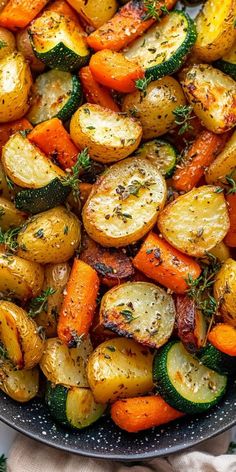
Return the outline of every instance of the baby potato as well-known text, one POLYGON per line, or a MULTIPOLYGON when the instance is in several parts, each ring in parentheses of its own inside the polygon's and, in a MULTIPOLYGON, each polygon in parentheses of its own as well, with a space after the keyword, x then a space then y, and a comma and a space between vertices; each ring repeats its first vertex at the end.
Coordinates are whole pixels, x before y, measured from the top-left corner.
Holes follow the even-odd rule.
POLYGON ((2 45, 2 46, 0 49, 0 60, 2 59, 13 52, 16 48, 15 38, 12 32, 2 27, 0 27, 0 41, 2 45))
POLYGON ((45 68, 45 64, 35 56, 31 45, 29 36, 28 29, 23 29, 25 30, 20 30, 16 35, 16 42, 18 51, 22 53, 22 54, 29 63, 32 70, 38 73, 39 73, 43 72, 45 68))
POLYGON ((80 223, 77 217, 65 208, 60 206, 38 214, 29 219, 19 232, 17 240, 19 246, 18 255, 28 260, 44 264, 49 263, 54 263, 65 262, 72 257, 80 242, 80 223))
POLYGON ((0 253, 0 292, 2 297, 7 296, 11 296, 20 300, 25 301, 32 297, 37 296, 41 291, 43 286, 44 274, 43 268, 37 263, 28 261, 13 254, 10 255, 1 250, 0 253))
POLYGON ((172 246, 189 255, 197 257, 203 256, 218 244, 225 236, 229 228, 229 220, 225 198, 222 193, 217 193, 217 187, 205 185, 194 189, 186 194, 180 196, 174 201, 166 206, 160 214, 158 221, 158 227, 163 236, 172 246))
POLYGON ((171 129, 175 127, 175 117, 173 112, 177 107, 186 103, 184 95, 180 85, 173 77, 167 76, 156 81, 151 82, 148 86, 145 95, 139 91, 126 95, 123 102, 122 109, 123 112, 132 113, 140 120, 143 130, 143 139, 148 140, 162 135, 166 133, 171 129))
POLYGON ((113 401, 119 398, 133 397, 150 392, 153 388, 152 369, 153 356, 148 349, 132 340, 120 337, 106 341, 98 346, 89 358, 87 367, 88 381, 95 399, 99 403, 105 403, 113 401))
POLYGON ((38 333, 37 326, 33 319, 32 319, 27 315, 26 311, 9 301, 0 301, 0 340, 7 352, 7 356, 14 366, 20 369, 31 369, 39 362, 42 356, 44 347, 44 342, 38 333))
POLYGON ((220 305, 220 311, 223 317, 224 322, 229 324, 236 328, 236 312, 235 308, 236 304, 236 261, 230 258, 229 257, 224 263, 217 275, 214 285, 214 296, 220 305))
POLYGON ((233 172, 236 167, 236 130, 226 144, 223 150, 213 161, 206 171, 205 176, 207 183, 212 184, 220 184, 224 180, 226 184, 225 177, 233 172))
POLYGON ((142 134, 142 129, 138 121, 131 117, 128 117, 100 106, 86 103, 78 109, 72 117, 70 125, 70 133, 72 139, 79 149, 88 148, 90 156, 96 161, 104 163, 109 163, 118 161, 125 158, 136 150, 141 140, 142 134))
POLYGON ((29 94, 32 83, 30 68, 23 55, 17 52, 13 52, 0 60, 0 123, 12 121, 23 117, 29 108, 29 94))
POLYGON ((198 64, 189 68, 182 83, 182 87, 189 102, 193 107, 194 112, 203 123, 206 128, 215 133, 222 133, 233 128, 236 124, 236 82, 229 76, 208 64, 198 64))
POLYGON ((39 386, 39 371, 37 367, 29 370, 17 370, 8 363, 2 363, 0 367, 0 389, 10 397, 14 400, 19 402, 24 403, 30 400, 36 396, 38 392, 39 386))
POLYGON ((10 228, 13 227, 17 227, 23 224, 27 217, 28 216, 24 213, 15 208, 14 204, 12 203, 8 200, 2 197, 0 197, 0 226, 2 230, 2 231, 6 231, 10 228))
POLYGON ((110 167, 96 182, 83 208, 82 216, 85 229, 91 238, 104 246, 118 247, 127 245, 132 243, 143 237, 153 226, 157 219, 158 212, 164 205, 166 198, 166 183, 159 171, 146 159, 132 157, 110 167))
POLYGON ((98 28, 111 19, 114 15, 117 9, 118 5, 116 0, 106 0, 102 2, 98 2, 95 0, 68 0, 68 2, 81 16, 85 21, 87 23, 96 29, 98 28))

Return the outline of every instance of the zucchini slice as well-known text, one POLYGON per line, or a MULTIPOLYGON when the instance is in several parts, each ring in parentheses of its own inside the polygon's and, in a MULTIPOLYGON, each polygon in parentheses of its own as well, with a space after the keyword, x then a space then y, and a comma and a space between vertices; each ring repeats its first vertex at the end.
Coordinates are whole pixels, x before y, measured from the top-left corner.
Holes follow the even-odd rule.
POLYGON ((186 56, 196 41, 196 30, 194 22, 186 12, 175 10, 165 17, 151 28, 141 37, 135 40, 128 48, 123 51, 125 56, 129 59, 134 60, 146 71, 146 76, 151 77, 153 81, 164 76, 172 74, 182 66, 186 56))
POLYGON ((35 55, 47 65, 51 68, 55 68, 64 71, 72 71, 77 70, 83 66, 88 60, 90 55, 85 40, 74 21, 70 18, 53 11, 45 11, 41 16, 34 21, 29 30, 30 39, 35 55))
POLYGON ((32 214, 36 214, 50 209, 59 205, 63 204, 69 195, 71 190, 71 188, 62 184, 61 180, 59 178, 55 178, 47 185, 43 187, 36 189, 29 189, 23 190, 18 193, 15 198, 15 206, 18 210, 22 210, 32 214))
POLYGON ((54 117, 57 117, 63 121, 68 120, 80 105, 82 101, 82 91, 80 82, 77 76, 71 74, 71 73, 54 69, 38 76, 34 84, 32 91, 32 105, 27 116, 30 122, 35 125, 42 122, 50 119, 54 117))
POLYGON ((68 427, 76 429, 82 429, 89 426, 99 419, 106 409, 106 404, 104 405, 95 402, 93 395, 90 389, 85 388, 73 387, 68 388, 62 385, 53 386, 49 381, 47 387, 45 400, 52 416, 60 423, 68 427))
POLYGON ((173 407, 186 413, 193 414, 205 411, 219 402, 225 392, 227 383, 227 377, 212 370, 201 364, 197 359, 187 352, 182 343, 177 340, 169 343, 162 348, 156 355, 154 359, 153 370, 154 381, 157 383, 158 390, 165 400, 173 407))
POLYGON ((230 356, 222 352, 215 348, 212 344, 209 343, 196 354, 200 362, 207 367, 221 374, 229 374, 235 372, 236 366, 235 357, 230 356))
POLYGON ((225 73, 229 75, 235 80, 236 80, 236 42, 235 42, 231 50, 225 55, 222 58, 215 62, 215 66, 221 70, 225 73))
POLYGON ((145 143, 140 146, 134 154, 139 157, 148 159, 160 172, 165 178, 169 178, 173 173, 175 168, 177 156, 176 150, 171 144, 164 140, 160 139, 155 139, 145 143))

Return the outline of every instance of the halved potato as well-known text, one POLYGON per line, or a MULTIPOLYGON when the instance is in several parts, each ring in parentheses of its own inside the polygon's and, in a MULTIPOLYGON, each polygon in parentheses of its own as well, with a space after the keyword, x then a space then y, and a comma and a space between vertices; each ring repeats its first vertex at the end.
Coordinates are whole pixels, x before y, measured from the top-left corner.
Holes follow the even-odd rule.
POLYGON ((142 134, 142 128, 139 123, 135 119, 107 109, 97 105, 86 103, 78 109, 71 119, 70 128, 71 137, 79 149, 88 148, 91 158, 99 162, 106 163, 115 162, 125 158, 133 152, 138 146, 141 140, 142 134))
POLYGON ((207 183, 214 184, 225 182, 226 183, 225 179, 226 175, 229 175, 236 167, 236 130, 232 136, 226 144, 223 150, 213 161, 206 171, 205 175, 207 183))
POLYGON ((2 197, 0 197, 0 227, 2 231, 6 231, 10 228, 13 227, 17 227, 23 224, 27 217, 27 215, 17 209, 16 208, 13 203, 12 203, 8 200, 2 197))
MULTIPOLYGON (((0 41, 2 45, 2 46, 0 49, 0 60, 4 58, 6 56, 10 54, 14 51, 15 51, 16 47, 15 37, 14 37, 13 33, 6 29, 2 27, 0 27, 0 41)), ((0 4, 1 6, 1 2, 0 4)))
POLYGON ((210 62, 214 61, 222 57, 231 47, 236 37, 236 34, 234 22, 236 13, 236 0, 207 0, 198 16, 196 20, 197 36, 197 40, 194 46, 193 50, 202 61, 210 62))
POLYGON ((38 214, 29 219, 19 232, 17 241, 19 246, 18 255, 28 260, 44 264, 49 263, 54 263, 65 262, 72 257, 80 242, 80 223, 77 217, 65 208, 60 206, 38 214))
POLYGON ((39 188, 45 186, 55 178, 65 176, 65 174, 59 167, 54 164, 33 144, 19 132, 10 137, 3 149, 2 154, 2 161, 5 173, 14 183, 24 188, 39 188))
POLYGON ((92 26, 96 29, 101 26, 114 16, 117 8, 117 4, 116 0, 105 0, 102 2, 98 2, 95 0, 68 0, 68 3, 81 15, 85 22, 92 26))
POLYGON ((236 328, 236 312, 235 308, 236 304, 236 261, 230 258, 224 262, 222 267, 218 273, 214 285, 214 296, 220 305, 220 311, 222 314, 224 322, 230 324, 236 328))
POLYGON ((40 367, 48 380, 55 384, 62 384, 66 386, 83 387, 89 387, 87 379, 86 370, 87 361, 89 356, 92 352, 92 346, 89 337, 85 339, 81 340, 81 343, 78 347, 69 349, 59 338, 52 338, 47 340, 42 358, 40 362, 40 367))
POLYGON ((112 166, 98 179, 93 188, 83 209, 83 223, 88 234, 99 243, 105 246, 117 247, 127 245, 136 241, 144 236, 152 227, 155 224, 159 210, 163 207, 166 199, 166 184, 162 176, 156 168, 149 162, 145 159, 137 158, 133 157, 112 166))
POLYGON ((25 301, 30 298, 38 295, 41 291, 43 286, 44 274, 43 268, 37 263, 28 261, 15 255, 10 255, 0 250, 0 292, 2 297, 9 296, 25 301))
POLYGON ((193 107, 194 112, 208 129, 216 133, 222 133, 233 128, 236 124, 236 82, 229 76, 208 64, 201 64, 197 65, 194 65, 188 70, 182 83, 182 86, 188 100, 193 107))
POLYGON ((27 315, 26 311, 14 304, 8 301, 0 301, 0 341, 6 349, 8 358, 12 362, 14 366, 20 369, 24 368, 29 369, 33 368, 40 360, 42 356, 44 347, 44 342, 38 333, 36 323, 27 315))
POLYGON ((105 403, 113 401, 119 398, 133 397, 147 393, 153 389, 152 370, 153 356, 148 349, 132 340, 120 337, 112 339, 101 344, 97 347, 90 357, 88 361, 87 371, 89 384, 94 396, 95 400, 100 403, 105 403))
POLYGON ((24 116, 29 107, 29 94, 32 83, 32 79, 29 65, 28 64, 22 54, 17 52, 14 52, 1 59, 0 64, 0 123, 12 121, 24 116))
POLYGON ((217 187, 205 185, 194 189, 184 195, 179 196, 176 200, 169 204, 165 208, 160 214, 158 221, 158 226, 164 238, 172 245, 184 253, 197 257, 203 256, 219 243, 225 236, 229 228, 229 220, 226 202, 222 193, 217 193, 217 187))
POLYGON ((210 250, 211 254, 215 257, 221 262, 225 262, 230 256, 230 251, 228 247, 224 242, 225 241, 220 241, 215 247, 210 250))
POLYGON ((187 296, 183 295, 178 295, 176 298, 176 323, 178 332, 178 336, 181 340, 185 347, 189 352, 194 353, 203 346, 206 339, 207 331, 207 327, 205 318, 202 312, 196 308, 195 302, 187 296))
POLYGON ((129 282, 115 287, 110 290, 103 296, 100 309, 100 320, 104 327, 110 329, 118 334, 126 337, 130 337, 140 343, 151 347, 158 348, 167 342, 172 333, 175 319, 175 307, 172 297, 163 289, 151 283, 143 282, 129 282))
POLYGON ((8 363, 0 363, 0 389, 14 400, 23 403, 29 401, 37 395, 39 387, 39 371, 37 367, 29 370, 17 370, 8 363))

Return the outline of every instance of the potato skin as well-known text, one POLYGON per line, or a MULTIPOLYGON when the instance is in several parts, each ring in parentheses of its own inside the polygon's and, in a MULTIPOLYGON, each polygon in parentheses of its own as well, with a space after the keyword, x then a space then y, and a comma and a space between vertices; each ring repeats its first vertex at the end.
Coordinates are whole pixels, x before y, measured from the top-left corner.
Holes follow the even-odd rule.
POLYGON ((194 301, 187 296, 183 295, 178 295, 176 298, 176 320, 178 335, 185 347, 189 352, 193 353, 203 346, 206 336, 206 322, 203 314, 196 307, 194 301))
POLYGON ((29 94, 32 83, 32 79, 29 65, 28 64, 22 54, 14 51, 13 53, 3 58, 0 62, 0 123, 12 121, 23 117, 29 108, 29 94), (9 89, 9 75, 10 75, 12 83, 10 90, 9 89))
POLYGON ((220 311, 222 315, 224 322, 236 328, 236 312, 235 308, 236 304, 236 261, 230 258, 224 262, 222 267, 218 273, 214 285, 214 296, 220 304, 220 311))
POLYGON ((4 47, 0 48, 0 60, 15 51, 16 47, 15 37, 14 37, 13 33, 6 29, 2 27, 0 27, 0 42, 1 40, 4 44, 4 47))
POLYGON ((152 390, 153 386, 152 373, 152 368, 153 356, 148 349, 129 339, 120 337, 112 339, 101 344, 97 347, 88 360, 87 371, 89 384, 95 399, 99 403, 105 403, 113 401, 120 398, 132 397, 146 393, 152 390))
POLYGON ((140 120, 143 130, 143 139, 147 140, 161 136, 176 126, 173 112, 175 108, 186 103, 184 95, 180 85, 174 78, 167 76, 166 77, 150 83, 147 88, 145 96, 139 91, 126 95, 123 102, 122 111, 127 113, 135 111, 135 117, 140 120))
POLYGON ((227 143, 223 150, 214 160, 207 170, 205 176, 207 183, 212 184, 221 184, 225 180, 225 176, 230 174, 235 169, 236 165, 236 130, 227 143))
POLYGON ((9 228, 21 226, 26 219, 27 215, 16 208, 13 203, 12 203, 8 200, 2 197, 0 197, 0 226, 2 230, 3 231, 7 231, 9 228))
POLYGON ((44 264, 49 263, 54 263, 65 262, 72 257, 80 242, 80 223, 77 217, 72 213, 63 207, 61 206, 38 214, 29 219, 19 232, 17 241, 19 245, 18 255, 28 260, 44 264))
POLYGON ((16 39, 17 47, 18 51, 22 53, 22 54, 29 63, 32 70, 39 73, 44 71, 45 67, 45 64, 35 56, 30 42, 28 30, 26 29, 19 31, 16 35, 16 39))
POLYGON ((88 24, 93 26, 96 30, 114 16, 117 8, 117 4, 116 0, 107 0, 98 3, 94 0, 68 0, 68 2, 82 17, 88 24))
POLYGON ((29 370, 16 370, 9 363, 5 363, 0 366, 0 389, 14 400, 23 403, 27 402, 36 396, 38 392, 39 386, 39 371, 37 367, 29 370))

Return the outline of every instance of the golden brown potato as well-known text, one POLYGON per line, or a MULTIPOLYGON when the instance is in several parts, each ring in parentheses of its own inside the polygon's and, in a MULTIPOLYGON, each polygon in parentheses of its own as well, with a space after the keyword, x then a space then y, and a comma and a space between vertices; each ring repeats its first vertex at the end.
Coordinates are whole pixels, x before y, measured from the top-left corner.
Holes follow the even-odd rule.
POLYGON ((188 351, 193 353, 203 346, 206 339, 207 331, 207 327, 205 318, 202 312, 196 308, 195 302, 187 296, 183 295, 178 295, 176 298, 176 323, 178 332, 178 336, 188 351))
POLYGON ((13 52, 0 60, 0 123, 15 120, 24 116, 29 107, 29 94, 32 83, 32 79, 29 65, 28 64, 22 54, 13 52), (9 83, 9 76, 11 80, 9 83))
POLYGON ((132 340, 120 337, 104 342, 98 346, 89 358, 87 367, 88 381, 96 401, 100 403, 105 403, 113 401, 120 398, 132 397, 147 393, 152 390, 153 386, 152 373, 152 368, 153 356, 148 349, 132 340))
POLYGON ((216 133, 222 133, 233 128, 236 124, 236 82, 230 77, 219 70, 207 64, 200 64, 198 65, 194 65, 186 72, 184 80, 182 82, 183 89, 189 102, 193 107, 194 112, 199 118, 207 129, 216 133))
POLYGON ((129 155, 133 153, 140 143, 142 135, 142 129, 138 121, 131 117, 128 117, 98 105, 86 103, 78 109, 72 117, 70 125, 70 133, 73 140, 79 149, 88 148, 90 156, 96 161, 104 163, 109 163, 118 161, 125 158, 129 155))
POLYGON ((35 317, 35 320, 38 325, 44 327, 47 338, 57 336, 57 320, 60 309, 63 299, 63 292, 65 288, 67 282, 69 278, 70 270, 69 264, 65 262, 66 263, 50 264, 46 265, 44 271, 44 282, 43 289, 45 290, 49 288, 49 287, 55 290, 55 293, 49 296, 47 300, 47 307, 46 311, 43 311, 35 317))
POLYGON ((214 159, 212 163, 208 168, 205 175, 207 183, 214 184, 225 182, 225 176, 230 174, 235 169, 236 165, 236 130, 232 136, 226 144, 226 145, 222 152, 214 159))
POLYGON ((163 207, 166 199, 166 184, 162 176, 156 168, 145 159, 132 157, 110 167, 97 181, 93 186, 92 192, 83 208, 83 221, 86 231, 92 239, 104 246, 118 247, 127 245, 136 241, 144 236, 152 227, 155 224, 159 210, 163 207))
POLYGON ((236 329, 236 312, 235 308, 236 304, 236 261, 230 258, 224 262, 224 263, 217 275, 214 286, 214 296, 219 303, 221 313, 225 322, 235 327, 236 329))
POLYGON ((44 342, 38 332, 36 323, 27 315, 26 311, 9 301, 0 301, 0 340, 7 352, 8 357, 15 367, 19 369, 31 369, 39 362, 42 356, 44 347, 44 342))
POLYGON ((10 363, 0 363, 0 389, 14 400, 19 402, 24 403, 30 400, 36 396, 38 392, 39 386, 39 371, 37 367, 29 370, 16 370, 12 367, 10 363))
POLYGON ((28 29, 26 29, 19 31, 16 35, 16 42, 18 51, 22 53, 22 54, 29 63, 32 70, 39 73, 44 71, 45 67, 45 64, 35 56, 31 45, 29 36, 28 29))
POLYGON ((0 49, 0 60, 2 59, 13 52, 16 48, 15 38, 12 32, 2 27, 0 27, 0 41, 2 46, 0 49))
POLYGON ((8 200, 12 200, 13 199, 15 194, 14 189, 10 188, 9 184, 7 182, 3 167, 1 163, 0 164, 0 196, 3 197, 8 200))
POLYGON ((222 193, 217 193, 217 187, 205 185, 194 189, 184 195, 179 196, 176 200, 169 204, 165 208, 160 214, 158 221, 158 226, 164 238, 172 245, 184 253, 197 257, 205 256, 206 251, 209 252, 225 237, 229 228, 229 219, 227 209, 226 202, 222 193))
POLYGON ((211 254, 217 258, 220 262, 225 262, 230 256, 230 251, 227 245, 222 241, 215 246, 215 247, 210 250, 211 254))
POLYGON ((143 139, 148 140, 162 135, 166 133, 171 129, 175 127, 175 117, 173 112, 177 107, 186 103, 184 95, 180 85, 174 78, 166 76, 166 77, 150 83, 147 88, 146 95, 139 91, 126 95, 123 102, 122 111, 130 113, 140 120, 143 130, 143 139))
POLYGON ((0 197, 0 226, 2 230, 2 231, 6 231, 10 228, 13 227, 17 227, 23 224, 27 217, 27 215, 17 209, 16 208, 13 203, 12 203, 8 200, 2 197, 0 197))
POLYGON ((43 268, 37 263, 28 261, 15 255, 10 255, 1 250, 0 253, 0 292, 2 297, 6 296, 19 299, 23 301, 36 296, 41 292, 43 286, 44 274, 43 268))
POLYGON ((80 223, 77 217, 65 208, 60 206, 38 214, 29 219, 19 232, 17 241, 19 245, 18 255, 28 260, 44 264, 49 263, 54 263, 65 262, 72 257, 80 242, 80 223))
POLYGON ((68 2, 82 17, 88 24, 92 26, 96 29, 101 26, 114 16, 118 6, 116 0, 105 0, 102 2, 98 2, 95 0, 68 0, 68 2))

